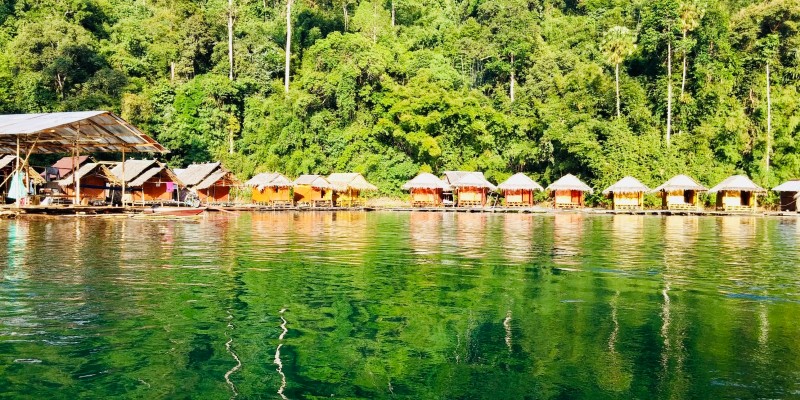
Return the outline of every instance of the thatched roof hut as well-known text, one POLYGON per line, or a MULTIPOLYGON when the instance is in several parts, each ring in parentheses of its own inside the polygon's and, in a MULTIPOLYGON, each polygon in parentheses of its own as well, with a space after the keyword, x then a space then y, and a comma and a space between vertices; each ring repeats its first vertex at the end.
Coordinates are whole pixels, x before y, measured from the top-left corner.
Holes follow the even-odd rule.
POLYGON ((462 171, 444 171, 443 180, 451 186, 452 186, 457 194, 456 206, 484 206, 487 201, 489 191, 497 190, 496 186, 487 180, 482 172, 462 171))
POLYGON ((294 183, 282 174, 273 172, 266 172, 255 175, 244 184, 247 186, 256 188, 260 191, 267 187, 282 188, 288 188, 294 186, 294 183))
POLYGON ((779 193, 780 197, 780 211, 797 211, 798 209, 796 200, 800 195, 800 180, 790 180, 779 185, 772 189, 774 191, 779 193))
POLYGON ((577 191, 584 192, 593 193, 593 189, 585 183, 575 176, 571 174, 567 174, 562 177, 556 181, 550 184, 546 189, 548 191, 577 191))
POLYGON ((645 185, 635 178, 630 176, 626 176, 607 188, 601 193, 605 195, 621 193, 641 193, 648 192, 650 189, 645 185))
POLYGON ((325 178, 319 175, 302 175, 294 181, 294 202, 301 204, 308 204, 313 206, 318 205, 333 205, 333 192, 334 186, 325 178))
POLYGON ((421 173, 414 178, 403 185, 402 189, 411 191, 416 189, 447 190, 452 190, 452 188, 449 184, 430 173, 421 173))
POLYGON ((745 175, 735 175, 726 179, 709 190, 710 193, 714 193, 724 191, 744 191, 760 193, 767 193, 766 189, 761 187, 756 184, 745 175))
POLYGON ((73 186, 74 181, 83 179, 89 176, 95 176, 100 177, 112 186, 120 186, 121 182, 119 178, 113 174, 107 166, 103 164, 90 162, 82 165, 75 175, 75 179, 74 180, 72 174, 68 174, 62 179, 57 181, 58 185, 62 187, 69 187, 73 186))
POLYGON ((173 200, 172 192, 178 187, 186 187, 173 171, 164 164, 156 160, 137 160, 132 159, 124 161, 124 177, 123 174, 123 164, 119 162, 110 170, 118 179, 125 182, 126 191, 141 191, 140 195, 132 196, 131 201, 135 200, 135 197, 140 197, 140 201, 160 201, 173 200))
POLYGON ((311 187, 319 189, 332 189, 334 188, 328 180, 320 175, 305 174, 298 177, 293 183, 296 186, 302 185, 311 187))
POLYGON ((263 203, 273 205, 282 205, 287 206, 293 204, 293 199, 291 193, 291 188, 294 187, 294 183, 282 174, 273 172, 266 172, 255 175, 244 184, 247 186, 252 187, 251 200, 256 203, 263 203))
POLYGON ((352 190, 357 192, 364 191, 375 191, 379 189, 376 186, 370 183, 359 173, 333 173, 328 176, 327 180, 337 191, 344 192, 352 190))
POLYGON ((544 188, 539 184, 523 173, 517 173, 506 180, 497 186, 498 189, 506 191, 513 190, 517 190, 544 191, 544 188))
POLYGON ((182 170, 175 170, 176 174, 182 183, 189 189, 196 190, 197 194, 201 201, 209 203, 212 202, 230 201, 230 187, 241 186, 241 183, 231 172, 224 168, 220 162, 193 164, 182 170))
POLYGON ((666 192, 691 191, 701 192, 704 191, 708 191, 708 189, 698 183, 693 179, 686 175, 677 175, 651 191, 653 192, 666 192))

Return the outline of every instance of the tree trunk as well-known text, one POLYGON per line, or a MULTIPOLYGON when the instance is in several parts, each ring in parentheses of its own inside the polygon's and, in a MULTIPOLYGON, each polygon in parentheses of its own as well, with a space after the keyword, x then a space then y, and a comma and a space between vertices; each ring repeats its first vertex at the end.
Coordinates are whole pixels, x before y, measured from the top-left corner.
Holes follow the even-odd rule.
POLYGON ((347 32, 348 31, 349 19, 348 5, 347 1, 343 1, 343 9, 344 27, 344 31, 347 32))
POLYGON ((231 128, 229 130, 229 154, 234 154, 234 130, 235 129, 231 128))
POLYGON ((287 0, 286 17, 287 30, 286 39, 285 62, 285 93, 289 92, 290 75, 291 39, 291 6, 294 0, 287 0))
POLYGON ((394 27, 395 25, 395 3, 393 0, 391 3, 391 26, 394 27))
POLYGON ((620 118, 621 114, 620 107, 620 99, 619 78, 619 63, 615 64, 615 78, 616 100, 616 106, 617 118, 620 118))
MULTIPOLYGON (((685 89, 686 78, 687 66, 687 50, 685 47, 683 50, 682 73, 682 79, 681 86, 680 99, 683 100, 684 93, 685 89)), ((684 46, 686 42, 687 31, 683 31, 683 38, 684 46)))
POLYGON ((666 143, 668 147, 670 145, 671 137, 671 124, 672 102, 672 96, 671 73, 671 39, 668 42, 667 78, 668 78, 667 86, 668 84, 667 90, 668 94, 667 95, 667 114, 666 137, 666 143))
POLYGON ((515 55, 511 54, 511 63, 510 84, 510 99, 512 103, 515 101, 515 84, 514 63, 514 56, 515 55))
POLYGON ((229 79, 232 81, 234 78, 234 61, 233 38, 234 17, 233 12, 233 0, 228 0, 228 37, 229 75, 229 79))
POLYGON ((770 69, 770 65, 768 60, 766 66, 766 84, 767 106, 767 126, 766 149, 766 171, 767 177, 769 174, 770 167, 771 149, 771 102, 770 69))
POLYGON ((373 9, 372 30, 372 39, 373 43, 377 43, 377 38, 378 8, 378 4, 376 1, 373 5, 373 9))

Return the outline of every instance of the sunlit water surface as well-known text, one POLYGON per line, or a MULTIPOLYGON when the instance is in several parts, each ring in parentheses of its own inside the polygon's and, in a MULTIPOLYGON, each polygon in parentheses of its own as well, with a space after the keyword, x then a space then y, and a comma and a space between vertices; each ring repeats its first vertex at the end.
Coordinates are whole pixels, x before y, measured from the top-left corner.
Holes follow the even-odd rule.
POLYGON ((299 213, 210 214, 197 221, 155 221, 124 219, 65 219, 0 221, 0 397, 23 398, 407 398, 411 399, 634 398, 800 398, 800 225, 795 218, 591 216, 579 214, 509 215, 434 213, 299 213))

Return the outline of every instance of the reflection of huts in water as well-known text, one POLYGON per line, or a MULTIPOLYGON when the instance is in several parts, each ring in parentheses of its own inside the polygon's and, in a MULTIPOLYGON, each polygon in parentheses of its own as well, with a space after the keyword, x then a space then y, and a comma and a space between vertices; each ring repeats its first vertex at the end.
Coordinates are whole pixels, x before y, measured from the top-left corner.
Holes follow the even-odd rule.
POLYGON ((409 225, 410 245, 413 252, 420 254, 435 254, 439 253, 440 247, 444 238, 442 226, 445 213, 413 212, 409 213, 409 225))
POLYGON ((555 208, 582 208, 584 205, 584 197, 585 193, 593 193, 593 189, 572 174, 567 174, 551 184, 547 187, 547 191, 552 193, 555 208))
POLYGON ((176 174, 178 178, 185 186, 187 191, 195 191, 201 202, 208 204, 213 203, 230 202, 230 191, 232 187, 236 187, 242 185, 239 181, 231 172, 227 170, 218 162, 209 163, 193 164, 182 170, 176 170, 176 174))
POLYGON ((644 203, 643 199, 644 193, 651 190, 635 178, 628 176, 623 178, 607 188, 602 193, 610 198, 612 202, 612 210, 639 210, 643 209, 644 203))
POLYGON ((646 249, 642 248, 645 242, 644 237, 644 230, 645 216, 641 215, 630 215, 618 214, 612 216, 610 238, 613 256, 615 260, 620 268, 630 266, 627 260, 635 260, 647 253, 646 249))
POLYGON ((800 194, 800 180, 790 180, 779 185, 772 189, 774 191, 779 193, 780 197, 780 211, 785 211, 794 212, 798 211, 797 202, 798 194, 800 194))
POLYGON ((300 205, 317 206, 333 206, 333 187, 327 179, 319 175, 302 175, 294 181, 294 202, 300 205))
POLYGON ((507 215, 503 216, 503 239, 502 243, 506 254, 509 259, 515 261, 527 261, 532 257, 531 246, 532 248, 534 229, 534 219, 541 220, 541 217, 528 214, 519 214, 517 215, 507 215))
POLYGON ((456 206, 461 207, 485 206, 488 198, 488 193, 497 189, 496 186, 487 180, 482 172, 454 171, 445 171, 442 180, 454 188, 457 199, 456 206))
POLYGON ((362 192, 369 191, 375 191, 379 190, 376 186, 370 183, 359 173, 333 173, 328 176, 327 180, 333 187, 332 201, 334 205, 348 207, 359 206, 363 206, 364 202, 361 196, 362 192))
POLYGON ((123 166, 121 162, 115 164, 111 171, 118 179, 125 181, 126 191, 130 193, 130 197, 126 192, 126 202, 156 203, 174 200, 176 191, 184 185, 171 170, 159 161, 153 160, 127 160, 124 164, 124 178, 123 175, 123 166))
MULTIPOLYGON (((17 157, 13 155, 8 155, 0 157, 0 204, 11 200, 4 201, 9 194, 9 190, 11 189, 12 182, 11 178, 17 167, 17 157)), ((28 186, 31 184, 38 186, 45 184, 45 180, 34 169, 29 166, 24 165, 24 158, 20 157, 19 163, 24 184, 28 186)))
POLYGON ((83 164, 74 176, 70 173, 57 182, 65 194, 71 196, 75 196, 75 184, 77 183, 80 188, 80 204, 89 204, 106 203, 110 198, 110 192, 112 187, 121 187, 121 181, 111 172, 105 164, 91 162, 83 164))
POLYGON ((513 207, 532 206, 534 202, 533 196, 535 191, 544 191, 543 187, 523 173, 517 173, 498 185, 498 189, 503 192, 505 200, 506 207, 513 207))
POLYGON ((693 179, 685 175, 677 175, 651 191, 658 194, 662 197, 662 208, 666 210, 701 210, 701 205, 698 198, 698 193, 709 190, 698 183, 693 179))
POLYGON ((752 250, 755 241, 757 226, 757 217, 749 215, 731 215, 718 218, 717 220, 720 228, 719 235, 719 242, 730 251, 724 252, 731 256, 739 255, 743 259, 752 255, 748 249, 752 250))
POLYGON ((580 213, 555 213, 553 216, 553 259, 557 263, 572 265, 579 265, 579 260, 580 248, 584 231, 584 215, 580 213))
POLYGON ((266 172, 258 174, 253 177, 244 184, 251 188, 251 198, 254 203, 276 206, 283 205, 288 206, 294 204, 291 187, 295 186, 293 182, 283 175, 279 173, 266 172))
POLYGON ((412 207, 433 207, 442 205, 443 196, 443 192, 452 190, 451 186, 431 173, 421 173, 414 178, 403 185, 401 189, 410 191, 410 200, 412 207))
POLYGON ((334 221, 334 213, 328 212, 299 212, 297 213, 292 213, 294 221, 295 232, 298 233, 297 242, 298 248, 310 248, 336 239, 332 235, 332 228, 334 221))
POLYGON ((464 257, 471 258, 480 258, 486 255, 486 231, 488 220, 487 214, 483 213, 459 213, 455 215, 455 222, 456 242, 458 249, 464 257))
POLYGON ((710 193, 716 193, 716 199, 717 209, 727 211, 755 211, 757 208, 757 196, 766 194, 766 190, 757 185, 746 176, 742 175, 736 175, 728 178, 723 181, 709 190, 710 193))

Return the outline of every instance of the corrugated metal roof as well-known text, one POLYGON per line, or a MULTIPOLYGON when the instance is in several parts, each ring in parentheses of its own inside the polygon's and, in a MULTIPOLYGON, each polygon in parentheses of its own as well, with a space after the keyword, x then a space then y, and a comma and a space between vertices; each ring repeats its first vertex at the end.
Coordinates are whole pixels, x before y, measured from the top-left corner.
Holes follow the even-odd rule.
POLYGON ((34 144, 33 153, 69 153, 77 147, 80 153, 111 152, 120 152, 124 150, 134 152, 166 153, 167 149, 137 128, 112 113, 105 111, 86 111, 82 112, 66 112, 56 113, 0 115, 0 154, 15 154, 17 138, 22 136, 23 145, 27 148, 34 144))

